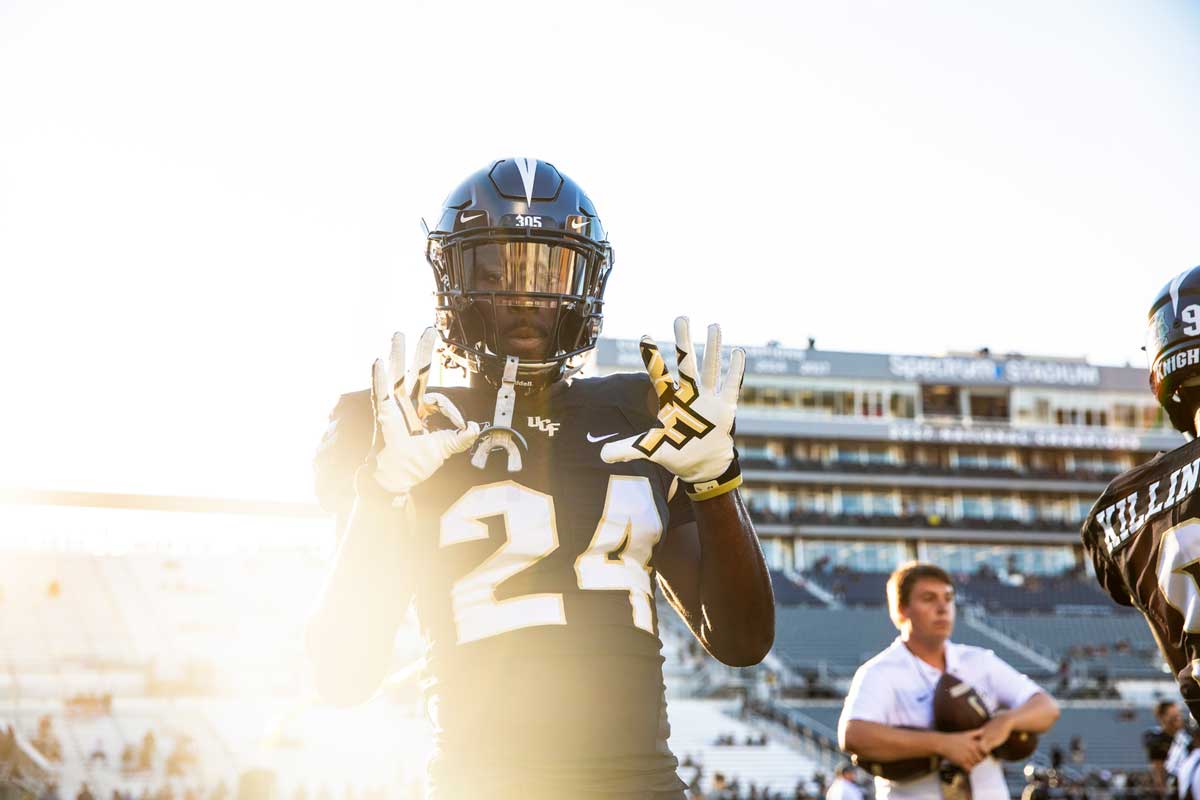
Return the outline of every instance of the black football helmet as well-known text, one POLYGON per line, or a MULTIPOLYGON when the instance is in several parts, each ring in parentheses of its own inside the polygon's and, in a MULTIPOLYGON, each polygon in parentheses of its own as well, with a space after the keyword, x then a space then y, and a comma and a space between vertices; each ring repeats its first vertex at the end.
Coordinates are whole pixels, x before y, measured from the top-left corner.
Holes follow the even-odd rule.
POLYGON ((549 347, 540 357, 520 359, 516 386, 526 392, 539 390, 562 377, 569 361, 594 347, 602 326, 603 296, 614 256, 592 202, 582 189, 550 163, 524 157, 499 160, 467 178, 445 200, 440 218, 427 233, 426 257, 436 277, 437 325, 453 361, 499 385, 506 357, 495 319, 497 305, 555 309, 549 347))
POLYGON ((1200 393, 1200 338, 1200 267, 1195 267, 1176 276, 1157 294, 1149 314, 1149 326, 1146 348, 1150 366, 1150 384, 1153 392, 1177 429, 1193 437, 1197 435, 1192 409, 1179 398, 1180 387, 1196 387, 1193 391, 1200 393))

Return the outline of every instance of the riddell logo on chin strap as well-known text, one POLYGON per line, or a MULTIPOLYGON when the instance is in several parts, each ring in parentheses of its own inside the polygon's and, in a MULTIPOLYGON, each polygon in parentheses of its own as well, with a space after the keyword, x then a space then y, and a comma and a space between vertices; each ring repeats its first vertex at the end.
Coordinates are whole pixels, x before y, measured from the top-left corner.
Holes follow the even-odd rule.
POLYGON ((527 423, 529 427, 538 429, 547 434, 548 436, 553 437, 555 433, 561 427, 561 423, 554 422, 549 419, 544 419, 539 416, 534 417, 527 417, 527 423))

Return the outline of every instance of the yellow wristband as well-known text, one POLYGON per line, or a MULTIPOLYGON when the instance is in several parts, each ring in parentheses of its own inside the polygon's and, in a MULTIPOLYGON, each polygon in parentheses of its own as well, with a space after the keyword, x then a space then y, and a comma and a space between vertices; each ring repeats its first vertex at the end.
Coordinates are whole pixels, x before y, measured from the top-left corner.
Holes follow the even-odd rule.
POLYGON ((692 484, 687 492, 689 499, 695 502, 714 498, 735 490, 742 484, 742 475, 739 473, 732 478, 723 482, 715 480, 692 484))

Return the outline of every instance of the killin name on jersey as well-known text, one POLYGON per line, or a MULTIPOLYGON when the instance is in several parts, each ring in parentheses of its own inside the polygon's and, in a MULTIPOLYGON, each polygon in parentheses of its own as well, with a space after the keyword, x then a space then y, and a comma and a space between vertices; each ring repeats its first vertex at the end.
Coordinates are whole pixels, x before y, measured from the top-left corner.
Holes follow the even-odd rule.
POLYGON ((1114 503, 1096 512, 1094 516, 1104 530, 1106 547, 1110 554, 1121 548, 1129 539, 1137 534, 1150 519, 1182 502, 1195 490, 1200 469, 1200 457, 1173 471, 1165 478, 1159 478, 1126 495, 1114 503))

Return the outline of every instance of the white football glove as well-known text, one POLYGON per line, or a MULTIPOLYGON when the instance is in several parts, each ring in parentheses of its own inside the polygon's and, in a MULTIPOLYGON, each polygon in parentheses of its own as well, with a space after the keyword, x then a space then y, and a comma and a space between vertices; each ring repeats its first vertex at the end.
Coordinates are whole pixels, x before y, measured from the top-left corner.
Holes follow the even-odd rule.
POLYGON ((397 496, 394 505, 402 505, 412 488, 430 477, 450 456, 468 450, 481 432, 477 422, 466 423, 457 407, 443 393, 425 393, 437 333, 432 327, 425 330, 417 346, 412 367, 405 373, 405 337, 400 331, 393 335, 388 366, 380 358, 374 362, 372 372, 376 417, 384 444, 376 456, 375 480, 387 491, 397 496), (428 432, 423 421, 437 413, 442 414, 457 429, 428 432), (403 376, 403 381, 393 381, 393 376, 403 376))
POLYGON ((642 357, 658 398, 659 408, 657 415, 662 427, 653 428, 639 435, 606 444, 600 455, 607 464, 638 459, 648 459, 679 476, 692 500, 708 499, 735 489, 742 482, 732 434, 737 403, 745 367, 745 351, 739 348, 733 350, 726 379, 718 386, 721 363, 721 333, 719 324, 710 325, 698 386, 696 363, 687 317, 678 317, 674 324, 678 373, 678 381, 670 375, 656 343, 649 337, 642 337, 640 344, 642 357))

